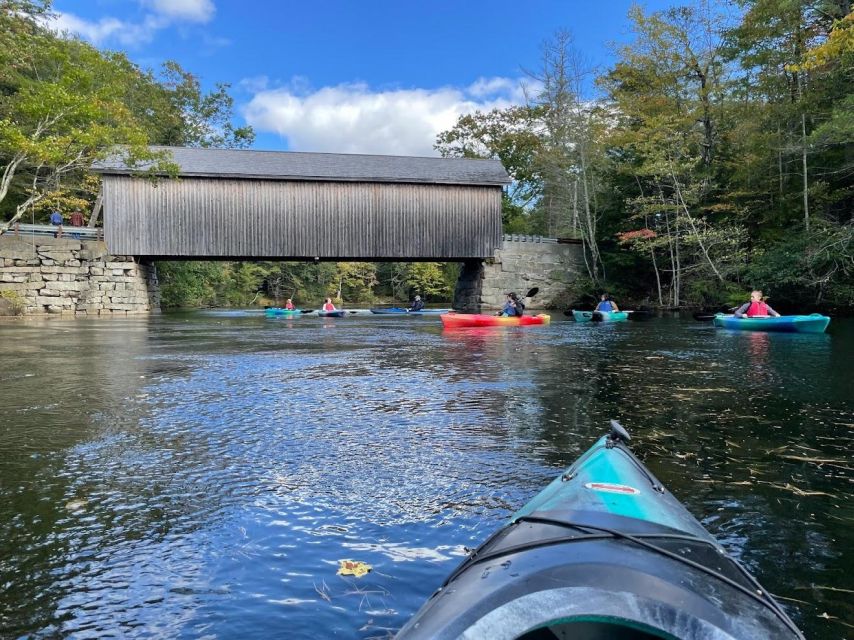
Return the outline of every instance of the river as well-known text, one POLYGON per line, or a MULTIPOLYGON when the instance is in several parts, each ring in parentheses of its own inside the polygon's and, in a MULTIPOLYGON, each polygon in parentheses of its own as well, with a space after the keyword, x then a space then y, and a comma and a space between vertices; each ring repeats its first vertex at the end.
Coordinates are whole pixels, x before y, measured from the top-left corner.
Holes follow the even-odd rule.
POLYGON ((576 324, 559 317, 548 327, 443 331, 437 318, 265 319, 259 312, 208 311, 122 319, 36 319, 0 321, 0 638, 48 638, 387 638, 411 616, 460 559, 606 431, 609 419, 616 418, 633 433, 634 450, 694 515, 775 595, 811 640, 854 636, 854 530, 852 442, 854 438, 854 320, 833 320, 826 335, 734 333, 675 316, 619 325, 576 324), (341 559, 367 562, 374 569, 361 579, 335 575, 341 559))

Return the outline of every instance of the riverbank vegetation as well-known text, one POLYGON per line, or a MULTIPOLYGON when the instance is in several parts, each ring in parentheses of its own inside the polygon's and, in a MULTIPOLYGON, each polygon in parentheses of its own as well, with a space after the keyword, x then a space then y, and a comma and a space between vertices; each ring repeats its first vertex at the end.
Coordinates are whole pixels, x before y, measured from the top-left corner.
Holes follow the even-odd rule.
POLYGON ((505 198, 505 224, 515 232, 574 236, 583 240, 590 286, 664 306, 711 305, 742 300, 746 288, 762 287, 785 307, 854 307, 854 15, 849 0, 739 0, 735 5, 700 1, 649 14, 638 6, 630 10, 633 37, 617 51, 617 63, 603 71, 587 67, 569 32, 560 32, 544 45, 539 68, 530 74, 528 105, 463 116, 452 130, 440 134, 437 148, 444 156, 499 156, 517 182, 505 198), (590 83, 596 88, 596 99, 586 98, 590 83))
MULTIPOLYGON (((591 69, 567 32, 558 32, 543 45, 541 60, 529 74, 526 104, 465 116, 437 137, 436 150, 444 156, 499 157, 515 181, 504 197, 503 222, 506 232, 576 237, 583 243, 587 276, 566 298, 607 290, 622 298, 667 307, 734 303, 751 287, 763 287, 777 306, 793 308, 854 308, 854 14, 849 0, 738 0, 733 4, 698 0, 658 12, 631 8, 632 33, 609 69, 591 69)), ((166 156, 149 151, 149 144, 248 148, 255 138, 251 128, 233 125, 233 101, 224 83, 205 93, 198 79, 172 61, 155 71, 140 68, 121 53, 101 50, 45 27, 51 4, 43 0, 0 0, 0 220, 45 221, 51 211, 91 210, 98 187, 88 167, 121 146, 130 162, 146 163, 167 174, 176 170, 166 156)), ((245 305, 295 298, 310 303, 329 295, 350 301, 403 300, 417 292, 437 301, 450 299, 458 266, 430 263, 160 262, 164 306, 245 305)))

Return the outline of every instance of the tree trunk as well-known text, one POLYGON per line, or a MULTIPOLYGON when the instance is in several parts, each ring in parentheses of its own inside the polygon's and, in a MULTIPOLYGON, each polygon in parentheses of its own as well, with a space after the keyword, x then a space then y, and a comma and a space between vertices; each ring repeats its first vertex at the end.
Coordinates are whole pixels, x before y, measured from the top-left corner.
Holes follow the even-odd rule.
POLYGON ((807 151, 805 117, 805 113, 802 112, 802 158, 803 180, 803 195, 804 217, 805 229, 808 233, 810 229, 809 201, 808 198, 808 174, 807 151))

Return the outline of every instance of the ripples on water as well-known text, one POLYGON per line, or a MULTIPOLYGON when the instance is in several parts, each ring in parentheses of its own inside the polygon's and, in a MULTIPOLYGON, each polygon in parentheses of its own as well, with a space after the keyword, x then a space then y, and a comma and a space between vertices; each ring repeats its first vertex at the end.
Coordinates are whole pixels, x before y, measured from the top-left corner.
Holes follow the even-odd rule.
POLYGON ((854 416, 849 364, 854 353, 854 324, 834 321, 829 336, 728 333, 691 321, 668 319, 608 326, 556 322, 548 328, 442 331, 436 318, 261 319, 257 314, 196 314, 109 321, 57 320, 2 324, 0 447, 0 634, 4 637, 173 637, 178 638, 297 637, 385 638, 399 628, 464 555, 575 458, 616 418, 633 431, 636 451, 686 506, 783 602, 811 638, 843 638, 854 619, 847 571, 852 565, 851 450, 854 416), (365 560, 375 569, 361 580, 335 575, 340 559, 365 560))

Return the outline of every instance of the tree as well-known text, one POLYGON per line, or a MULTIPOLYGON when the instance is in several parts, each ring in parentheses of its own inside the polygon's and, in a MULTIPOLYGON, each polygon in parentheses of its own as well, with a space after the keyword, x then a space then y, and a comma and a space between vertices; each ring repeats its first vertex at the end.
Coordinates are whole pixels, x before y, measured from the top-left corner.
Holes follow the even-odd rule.
POLYGON ((40 25, 38 20, 47 14, 49 6, 46 2, 5 2, 0 5, 0 30, 3 34, 0 66, 3 70, 0 79, 4 92, 0 110, 0 206, 11 192, 16 192, 17 200, 11 220, 0 228, 0 233, 25 213, 27 209, 59 189, 64 179, 77 174, 110 155, 120 155, 130 167, 149 162, 150 171, 175 172, 175 166, 168 162, 167 153, 150 151, 146 131, 134 117, 123 101, 130 79, 123 64, 116 64, 114 56, 103 55, 92 47, 79 41, 59 39, 40 25))
POLYGON ((672 9, 647 15, 637 6, 630 11, 636 34, 635 40, 621 49, 618 64, 600 81, 614 104, 619 125, 610 132, 611 153, 619 160, 623 171, 630 172, 637 183, 637 195, 628 200, 629 223, 654 232, 650 237, 635 236, 630 245, 650 255, 658 276, 657 253, 663 253, 671 279, 669 288, 671 305, 681 304, 685 274, 695 279, 711 275, 721 284, 740 267, 744 229, 732 219, 733 209, 717 201, 717 180, 721 169, 718 161, 720 140, 726 119, 724 109, 725 87, 721 37, 722 21, 704 2, 697 6, 672 9))

